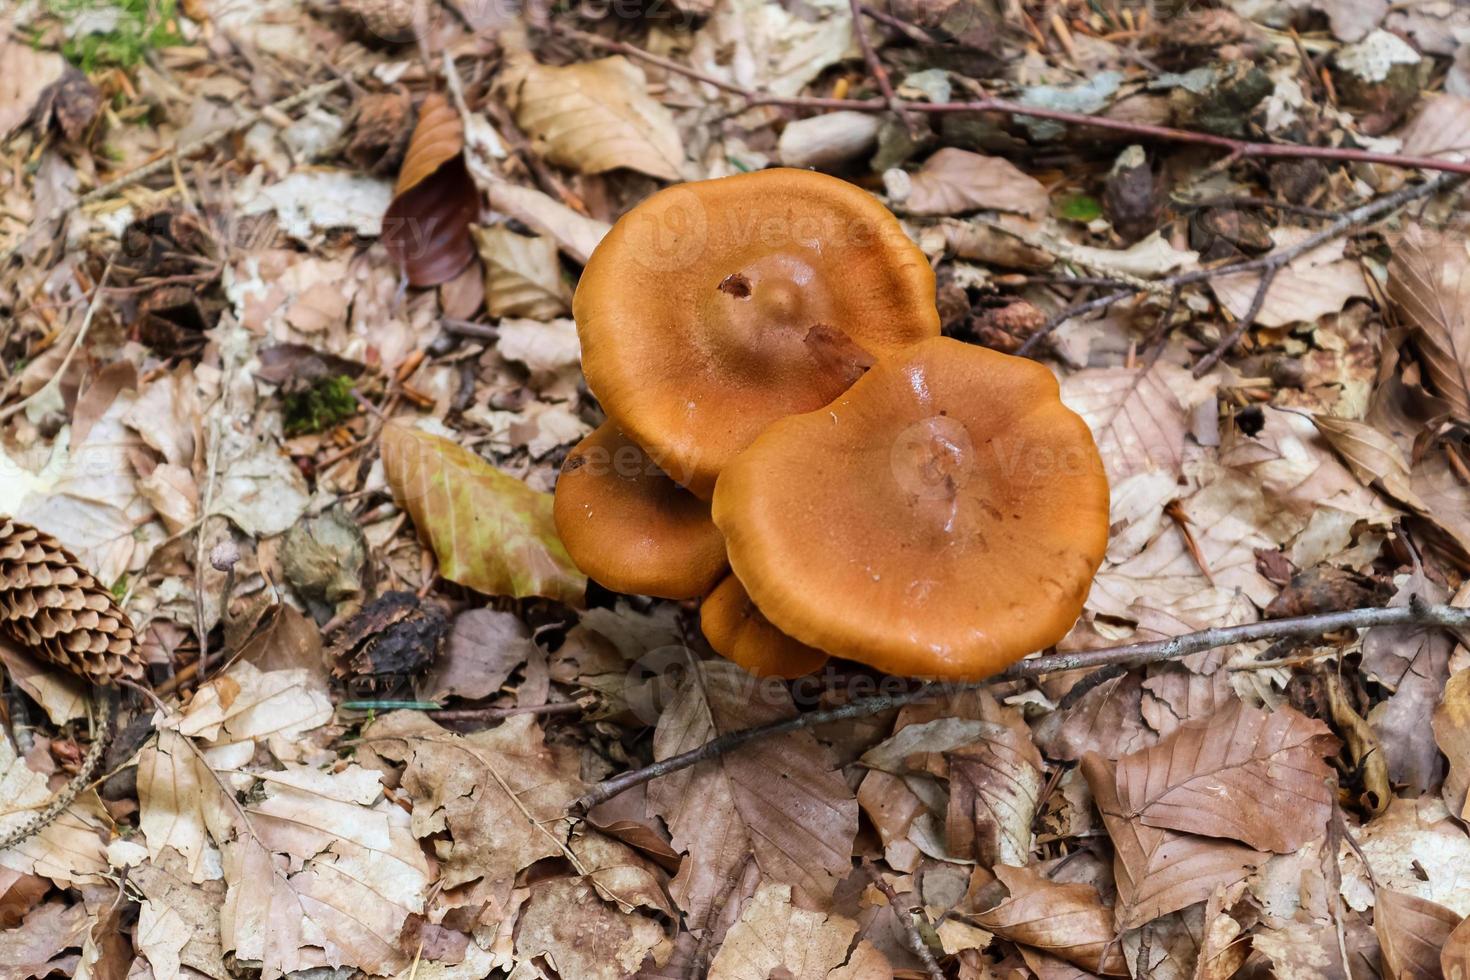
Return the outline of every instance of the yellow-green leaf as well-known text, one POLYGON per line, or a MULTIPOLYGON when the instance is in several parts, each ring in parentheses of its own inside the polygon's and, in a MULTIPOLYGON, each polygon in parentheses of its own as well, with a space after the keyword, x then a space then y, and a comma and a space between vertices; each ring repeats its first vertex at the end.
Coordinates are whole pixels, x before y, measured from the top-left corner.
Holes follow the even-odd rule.
POLYGON ((539 492, 449 440, 397 424, 387 424, 383 429, 381 448, 386 477, 398 505, 410 513, 421 538, 435 552, 442 577, 488 595, 543 596, 571 604, 581 604, 587 581, 574 565, 554 530, 551 494, 539 492))

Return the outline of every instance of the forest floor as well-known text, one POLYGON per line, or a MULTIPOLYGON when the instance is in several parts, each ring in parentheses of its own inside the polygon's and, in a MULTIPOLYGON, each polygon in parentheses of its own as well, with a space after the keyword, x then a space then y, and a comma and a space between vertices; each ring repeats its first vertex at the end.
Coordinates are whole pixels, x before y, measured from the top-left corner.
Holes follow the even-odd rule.
MULTIPOLYGON (((0 512, 56 536, 115 596, 135 624, 155 701, 128 691, 102 770, 56 823, 0 855, 0 977, 736 978, 746 980, 1470 977, 1470 632, 1453 628, 1470 600, 1470 7, 1448 0, 599 0, 552 7, 541 0, 17 0, 0 13, 0 512), (945 335, 1045 363, 1094 435, 1113 493, 1109 547, 1079 622, 1053 651, 990 682, 937 690, 838 659, 799 683, 757 683, 704 644, 696 604, 611 593, 567 564, 550 519, 551 494, 567 452, 604 419, 582 376, 571 299, 583 264, 614 221, 661 187, 779 165, 821 169, 877 194, 932 263, 945 335), (716 737, 794 719, 780 731, 708 745, 716 737)), ((93 738, 96 699, 82 680, 5 644, 0 831, 20 826, 75 774, 93 738)))

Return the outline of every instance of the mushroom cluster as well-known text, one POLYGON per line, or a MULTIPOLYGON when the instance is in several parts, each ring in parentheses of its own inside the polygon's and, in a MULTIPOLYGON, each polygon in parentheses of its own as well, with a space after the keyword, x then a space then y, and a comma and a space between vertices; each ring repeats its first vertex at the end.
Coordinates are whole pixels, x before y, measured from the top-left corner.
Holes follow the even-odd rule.
POLYGON ((1053 374, 1037 363, 939 336, 933 271, 896 219, 868 192, 815 172, 777 169, 666 188, 624 215, 593 253, 573 299, 585 375, 608 420, 569 453, 556 489, 555 522, 570 555, 591 578, 614 590, 677 599, 701 599, 701 627, 712 648, 759 676, 800 677, 836 654, 902 676, 981 678, 1059 640, 1076 620, 1107 544, 1109 493, 1101 462, 1085 423, 1062 404, 1053 374))

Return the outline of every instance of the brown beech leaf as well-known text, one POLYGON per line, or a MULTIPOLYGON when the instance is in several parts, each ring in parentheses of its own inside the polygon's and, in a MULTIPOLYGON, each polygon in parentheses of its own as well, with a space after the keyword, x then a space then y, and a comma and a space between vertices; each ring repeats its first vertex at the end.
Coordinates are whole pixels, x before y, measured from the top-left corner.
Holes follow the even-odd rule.
POLYGON ((404 269, 411 285, 423 287, 441 284, 455 278, 476 255, 469 227, 479 214, 479 192, 463 160, 464 134, 460 114, 442 95, 435 93, 425 99, 383 223, 382 240, 391 257, 404 269))
POLYGON ((1466 796, 1470 788, 1470 668, 1455 673, 1446 684, 1441 702, 1434 711, 1432 726, 1437 744, 1449 762, 1449 773, 1443 785, 1443 797, 1450 812, 1470 821, 1470 799, 1466 796))
POLYGON ((1441 951, 1462 917, 1456 913, 1434 902, 1412 895, 1387 889, 1381 889, 1376 893, 1374 923, 1383 957, 1383 973, 1387 980, 1439 980, 1444 975, 1441 971, 1441 951))
MULTIPOLYGON (((850 872, 852 847, 857 828, 857 802, 829 753, 809 731, 801 730, 747 744, 736 751, 656 779, 648 787, 648 806, 667 821, 675 849, 687 855, 669 890, 693 929, 704 929, 726 893, 729 883, 752 857, 766 879, 795 887, 811 902, 829 901, 836 884, 850 872)), ((654 738, 654 758, 661 760, 696 747, 731 731, 792 716, 795 708, 784 686, 758 682, 732 662, 720 661, 693 662, 673 699, 659 719, 654 738)))
POLYGON ((958 148, 946 147, 935 152, 912 178, 912 188, 902 207, 910 214, 930 216, 954 215, 981 209, 1015 212, 1034 217, 1043 216, 1049 203, 1045 186, 1003 158, 986 156, 958 148))
POLYGON ((1335 789, 1331 771, 1321 757, 1334 751, 1335 741, 1326 725, 1285 706, 1272 713, 1235 700, 1209 718, 1187 722, 1158 744, 1117 761, 1117 794, 1123 805, 1122 815, 1161 829, 1238 840, 1257 849, 1288 853, 1324 833, 1335 789))
POLYGON ((950 797, 946 820, 947 847, 953 855, 977 860, 982 866, 1003 865, 1023 866, 1027 861, 1032 847, 1032 825, 1043 785, 1043 761, 1027 730, 989 722, 978 722, 983 728, 977 740, 946 754, 950 777, 950 797))
MULTIPOLYGON (((806 910, 792 905, 791 887, 783 885, 764 885, 742 912, 740 920, 730 928, 709 969, 708 980, 762 980, 776 976, 797 980, 836 980, 840 977, 857 974, 838 972, 857 957, 857 951, 850 952, 852 942, 858 931, 858 923, 839 915, 806 910)), ((876 951, 868 951, 863 955, 870 960, 876 951)))
POLYGON ((551 495, 533 489, 452 441, 392 422, 382 428, 381 449, 385 475, 396 502, 408 511, 422 539, 434 550, 442 577, 489 595, 541 596, 580 606, 587 580, 575 567, 554 529, 551 495))
POLYGON ((1114 767, 1098 754, 1090 753, 1082 759, 1082 769, 1115 849, 1114 866, 1118 897, 1114 910, 1117 929, 1130 930, 1161 916, 1207 899, 1217 887, 1231 885, 1242 880, 1267 859, 1267 854, 1238 844, 1150 827, 1125 816, 1125 801, 1120 800, 1114 767))
POLYGON ((512 66, 511 73, 519 76, 507 96, 519 124, 551 162, 589 175, 619 168, 632 169, 669 182, 680 180, 685 158, 684 141, 668 109, 649 95, 643 69, 620 56, 557 67, 525 62, 512 66))
MULTIPOLYGON (((1439 783, 1444 769, 1432 732, 1433 715, 1449 676, 1449 662, 1456 640, 1443 629, 1418 626, 1376 627, 1366 632, 1363 641, 1363 671, 1393 692, 1391 696, 1373 707, 1367 719, 1382 746, 1391 780, 1422 795, 1439 783)), ((1395 605, 1407 605, 1415 595, 1428 602, 1442 602, 1447 597, 1441 587, 1417 575, 1410 578, 1391 602, 1395 605)))
POLYGON ((1409 464, 1399 447, 1391 438, 1365 422, 1322 415, 1312 415, 1312 421, 1327 441, 1364 485, 1377 487, 1401 504, 1423 513, 1428 509, 1412 488, 1409 464))
POLYGON ((975 921, 998 936, 1027 947, 1031 947, 1095 973, 1126 976, 1128 971, 1121 946, 1117 943, 1112 911, 1104 906, 1095 887, 1080 883, 1062 883, 1050 880, 1033 867, 1011 867, 1000 865, 992 870, 1009 892, 1009 897, 993 908, 975 915, 975 921))
POLYGON ((402 784, 416 804, 411 828, 420 839, 448 831, 450 841, 437 844, 443 887, 450 888, 479 879, 508 889, 517 874, 540 859, 564 855, 561 842, 567 838, 565 808, 583 791, 574 754, 560 746, 548 746, 532 715, 514 715, 495 728, 459 737, 423 716, 408 712, 394 712, 373 723, 364 733, 380 755, 407 763, 402 784))
MULTIPOLYGON (((516 956, 524 962, 543 955, 556 965, 559 976, 584 980, 619 980, 634 973, 649 955, 656 963, 667 959, 673 945, 658 922, 644 915, 626 912, 599 900, 590 883, 584 879, 563 876, 536 885, 515 929, 516 956)), ((538 976, 540 971, 531 971, 527 976, 538 976)))
POLYGON ((1470 917, 1466 917, 1451 933, 1443 948, 1441 956, 1441 969, 1446 980, 1470 980, 1470 917))
POLYGON ((1088 752, 1095 752, 1110 760, 1153 744, 1158 738, 1144 722, 1141 712, 1143 685, 1141 671, 1133 670, 1102 683, 1090 690, 1070 708, 1053 712, 1044 718, 1037 731, 1037 743, 1049 758, 1065 761, 1077 761, 1088 752))
POLYGON ((1086 420, 1094 436, 1110 480, 1115 484, 1134 474, 1155 470, 1177 477, 1181 466, 1188 423, 1185 409, 1164 378, 1165 365, 1158 365, 1142 371, 1124 368, 1099 368, 1076 371, 1063 380, 1061 389, 1063 401, 1086 420))
POLYGON ((1426 380, 1435 393, 1447 401, 1454 415, 1462 421, 1470 421, 1470 244, 1461 236, 1441 236, 1416 227, 1409 231, 1394 252, 1389 267, 1388 294, 1404 321, 1411 327, 1424 365, 1426 380))
POLYGON ((545 322, 570 311, 571 291, 562 276, 557 242, 549 236, 521 235, 504 225, 473 229, 474 238, 485 269, 484 284, 486 308, 495 317, 522 317, 545 322))
POLYGON ((512 613, 485 608, 466 610, 455 618, 443 654, 420 684, 420 692, 428 700, 440 700, 452 696, 476 700, 488 697, 496 692, 515 669, 526 662, 536 649, 528 628, 520 618, 512 613))

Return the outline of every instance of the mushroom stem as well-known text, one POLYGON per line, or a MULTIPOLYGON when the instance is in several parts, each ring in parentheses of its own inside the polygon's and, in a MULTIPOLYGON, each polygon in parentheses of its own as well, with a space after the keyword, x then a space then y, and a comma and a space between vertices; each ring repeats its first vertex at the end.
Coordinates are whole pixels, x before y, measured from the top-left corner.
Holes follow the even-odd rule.
POLYGON ((1162 640, 1031 658, 1014 664, 997 676, 978 682, 932 682, 902 693, 858 699, 834 709, 797 714, 777 722, 727 733, 697 748, 604 780, 571 804, 570 813, 580 815, 627 790, 651 780, 721 756, 753 740, 848 719, 872 716, 917 701, 983 687, 993 682, 1019 679, 1070 670, 1119 664, 1136 665, 1169 660, 1236 643, 1287 638, 1312 638, 1343 630, 1396 625, 1438 626, 1449 629, 1470 630, 1470 608, 1415 603, 1405 606, 1347 610, 1207 629, 1162 640))

